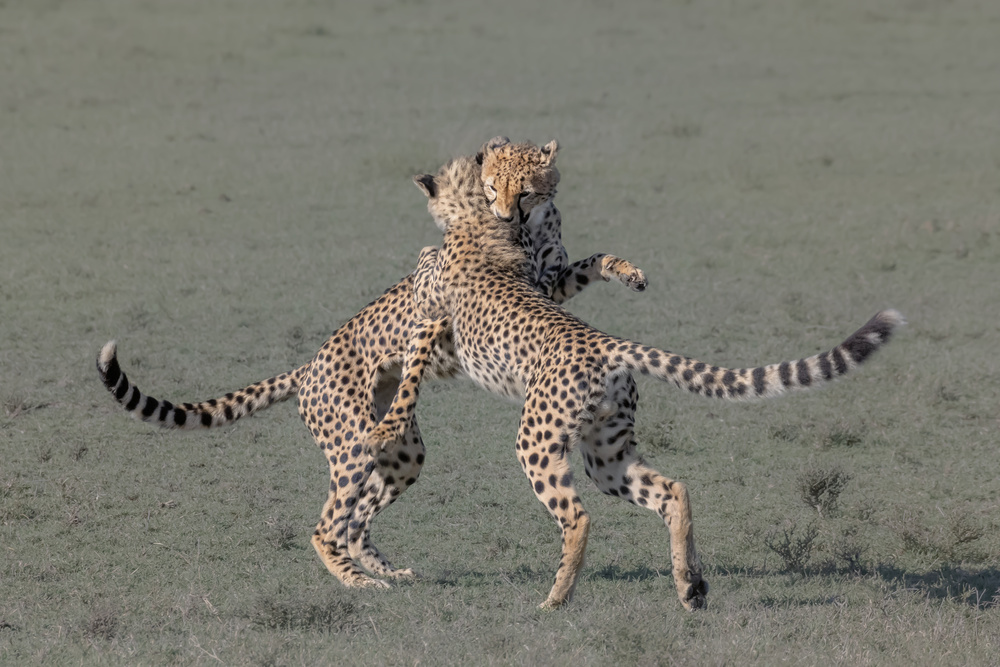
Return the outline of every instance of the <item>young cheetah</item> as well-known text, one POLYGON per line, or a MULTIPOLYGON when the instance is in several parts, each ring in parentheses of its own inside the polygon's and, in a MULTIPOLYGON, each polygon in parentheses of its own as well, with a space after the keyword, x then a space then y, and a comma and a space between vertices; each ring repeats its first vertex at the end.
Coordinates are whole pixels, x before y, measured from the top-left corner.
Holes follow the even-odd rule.
MULTIPOLYGON (((586 473, 602 491, 657 512, 669 529, 674 579, 681 603, 688 609, 703 608, 708 588, 695 548, 688 494, 684 484, 668 479, 645 464, 637 453, 633 427, 637 395, 632 373, 644 373, 706 397, 735 400, 777 396, 791 389, 805 389, 838 378, 862 363, 887 341, 902 318, 895 310, 882 311, 833 350, 796 361, 732 370, 601 333, 572 315, 533 288, 519 240, 521 216, 517 215, 516 200, 541 182, 559 178, 550 170, 556 152, 536 149, 532 160, 523 148, 487 145, 482 165, 462 157, 447 164, 436 174, 413 178, 429 199, 428 209, 445 234, 441 250, 425 249, 414 282, 422 317, 450 319, 455 353, 464 371, 479 384, 494 393, 525 398, 515 450, 534 493, 559 524, 562 532, 562 553, 553 586, 542 608, 554 608, 570 600, 583 559, 590 521, 574 489, 567 455, 576 446, 582 450, 586 473), (473 177, 479 174, 484 187, 473 177)), ((417 396, 411 391, 408 401, 398 400, 395 412, 408 415, 417 396)), ((408 365, 419 374, 419 364, 408 365)))
MULTIPOLYGON (((296 395, 301 416, 330 465, 329 494, 311 542, 328 570, 347 586, 386 586, 386 581, 366 575, 362 567, 377 577, 393 578, 413 576, 410 569, 395 569, 369 540, 372 519, 417 480, 424 460, 425 450, 416 421, 411 419, 394 438, 391 451, 372 457, 362 447, 367 433, 387 411, 402 374, 411 374, 411 367, 400 365, 409 346, 414 346, 407 359, 420 363, 419 371, 437 379, 450 377, 460 370, 447 331, 434 349, 429 343, 437 339, 441 323, 423 322, 415 316, 413 275, 406 276, 333 333, 313 359, 300 367, 206 402, 175 404, 146 395, 126 377, 119 364, 114 341, 103 346, 96 363, 104 385, 127 411, 140 420, 175 429, 213 428, 226 425, 296 395)), ((567 266, 559 235, 560 214, 546 197, 545 226, 539 226, 537 239, 524 237, 525 248, 554 247, 554 251, 536 258, 532 250, 531 275, 547 277, 546 294, 561 303, 595 281, 615 279, 637 291, 646 285, 643 273, 624 260, 598 255, 567 266)), ((397 392, 401 399, 408 399, 405 385, 397 392)))

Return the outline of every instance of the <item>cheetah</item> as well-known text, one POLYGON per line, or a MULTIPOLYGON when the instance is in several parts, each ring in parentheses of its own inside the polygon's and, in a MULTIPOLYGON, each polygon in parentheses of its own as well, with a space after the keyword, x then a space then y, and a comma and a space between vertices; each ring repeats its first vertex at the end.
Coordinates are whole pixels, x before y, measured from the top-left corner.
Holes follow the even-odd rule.
MULTIPOLYGON (((363 446, 367 432, 391 409, 390 399, 407 400, 407 385, 399 386, 400 378, 412 372, 402 359, 423 364, 416 370, 430 378, 452 378, 460 369, 451 345, 449 331, 442 332, 442 322, 423 321, 415 316, 413 274, 404 278, 335 331, 311 360, 295 369, 204 402, 177 404, 147 395, 130 382, 119 363, 115 341, 107 343, 98 354, 97 369, 104 384, 121 406, 139 420, 174 429, 218 428, 296 395, 300 415, 330 464, 330 484, 327 498, 311 541, 327 569, 348 587, 386 587, 386 579, 414 577, 411 569, 398 569, 370 542, 371 521, 417 480, 426 454, 416 419, 408 419, 388 450, 373 456, 363 446)), ((524 248, 551 247, 551 252, 526 262, 532 275, 546 277, 545 293, 558 303, 567 300, 594 282, 615 280, 638 292, 646 286, 645 274, 628 262, 603 253, 569 265, 559 237, 561 218, 550 197, 545 199, 545 224, 538 227, 539 239, 523 238, 524 248)))
MULTIPOLYGON (((525 216, 515 208, 518 198, 532 195, 535 184, 559 181, 552 169, 554 149, 529 151, 510 145, 487 145, 482 165, 459 157, 432 174, 413 177, 428 199, 428 211, 445 232, 443 246, 422 252, 414 282, 421 317, 450 319, 453 349, 465 373, 490 392, 524 399, 515 450, 530 487, 561 528, 562 548, 554 583, 541 608, 552 609, 569 602, 582 566, 590 521, 575 490, 567 456, 575 447, 582 450, 585 472, 602 492, 655 511, 668 528, 675 585, 682 605, 689 610, 705 607, 708 588, 694 544, 691 507, 686 486, 651 469, 636 452, 634 418, 638 396, 632 373, 644 373, 698 395, 726 400, 766 398, 820 385, 852 371, 889 340, 892 331, 904 321, 896 310, 883 310, 832 350, 802 359, 752 368, 728 369, 602 333, 571 314, 533 288, 518 230, 525 216)), ((406 415, 413 407, 401 400, 395 409, 406 415)), ((403 378, 409 387, 420 378, 403 378)), ((409 403, 417 401, 416 392, 410 392, 409 403)), ((419 364, 408 365, 419 376, 419 364)))

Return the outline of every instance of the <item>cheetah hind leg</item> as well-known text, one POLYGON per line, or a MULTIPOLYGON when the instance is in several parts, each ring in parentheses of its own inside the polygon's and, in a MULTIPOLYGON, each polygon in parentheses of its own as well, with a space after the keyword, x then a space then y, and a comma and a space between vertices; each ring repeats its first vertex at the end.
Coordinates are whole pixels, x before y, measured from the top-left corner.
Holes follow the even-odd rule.
POLYGON ((656 512, 669 530, 674 581, 681 604, 688 610, 705 608, 708 585, 702 575, 702 565, 695 549, 691 508, 685 484, 667 478, 647 465, 637 453, 634 437, 634 407, 639 399, 635 384, 630 376, 622 376, 612 381, 608 388, 609 400, 602 402, 592 425, 582 435, 580 448, 583 455, 585 472, 602 492, 656 512))
POLYGON ((352 522, 348 546, 351 556, 365 568, 377 576, 395 579, 410 579, 418 576, 411 568, 397 569, 379 551, 371 541, 370 534, 371 525, 375 517, 398 498, 404 490, 415 482, 423 465, 425 449, 415 422, 404 436, 404 442, 394 454, 386 453, 380 456, 362 495, 362 500, 355 514, 357 526, 352 522))
POLYGON ((338 544, 336 539, 332 537, 334 511, 337 495, 332 489, 323 508, 322 517, 311 540, 313 546, 323 563, 331 573, 346 586, 352 588, 389 588, 388 582, 368 576, 358 565, 350 555, 347 547, 338 544))

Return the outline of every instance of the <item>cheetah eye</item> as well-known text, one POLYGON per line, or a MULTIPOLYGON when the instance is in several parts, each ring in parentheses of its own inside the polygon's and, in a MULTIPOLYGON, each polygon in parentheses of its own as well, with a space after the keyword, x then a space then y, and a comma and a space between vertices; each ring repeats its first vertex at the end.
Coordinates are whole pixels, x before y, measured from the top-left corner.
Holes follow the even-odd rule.
POLYGON ((519 194, 517 199, 522 200, 531 194, 529 191, 525 190, 520 193, 519 194))
POLYGON ((497 192, 493 185, 487 183, 484 185, 484 189, 487 195, 495 198, 497 193, 497 192))

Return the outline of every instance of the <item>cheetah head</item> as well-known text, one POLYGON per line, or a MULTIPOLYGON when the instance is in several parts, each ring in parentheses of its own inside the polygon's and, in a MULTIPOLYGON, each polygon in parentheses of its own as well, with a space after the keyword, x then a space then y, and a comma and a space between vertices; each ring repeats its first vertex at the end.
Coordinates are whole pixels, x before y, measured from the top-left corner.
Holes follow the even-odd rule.
POLYGON ((475 158, 482 166, 480 178, 485 195, 492 211, 500 220, 513 221, 517 215, 522 223, 534 208, 550 202, 556 194, 556 187, 561 177, 555 166, 558 143, 553 140, 541 147, 528 142, 513 144, 505 137, 497 137, 486 142, 475 158))
POLYGON ((440 168, 436 174, 423 174, 414 176, 413 181, 428 198, 428 209, 439 229, 446 232, 450 223, 463 211, 474 202, 482 200, 482 192, 479 179, 480 167, 473 157, 459 157, 450 161, 440 168))

